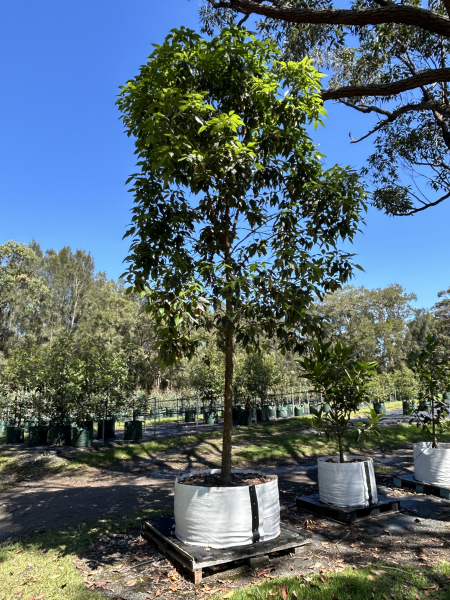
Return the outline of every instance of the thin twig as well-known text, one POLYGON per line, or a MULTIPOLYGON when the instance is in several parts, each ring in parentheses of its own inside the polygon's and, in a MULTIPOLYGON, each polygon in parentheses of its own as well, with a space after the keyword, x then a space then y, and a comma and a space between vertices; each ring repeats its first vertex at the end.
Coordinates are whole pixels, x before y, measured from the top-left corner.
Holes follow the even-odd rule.
POLYGON ((336 546, 337 549, 338 544, 346 538, 350 533, 351 532, 347 532, 347 533, 344 537, 337 541, 336 546))
POLYGON ((387 566, 382 566, 382 569, 386 568, 402 572, 407 574, 411 574, 410 573, 401 569, 396 568, 387 566))
POLYGON ((153 559, 145 561, 143 561, 139 563, 128 567, 121 570, 120 572, 122 572, 141 566, 150 563, 159 561, 159 558, 153 558, 153 559))

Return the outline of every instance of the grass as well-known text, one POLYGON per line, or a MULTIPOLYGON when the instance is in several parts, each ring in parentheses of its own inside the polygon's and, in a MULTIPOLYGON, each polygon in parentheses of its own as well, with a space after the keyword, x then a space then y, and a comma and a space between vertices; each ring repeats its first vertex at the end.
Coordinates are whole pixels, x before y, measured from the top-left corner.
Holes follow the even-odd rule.
POLYGON ((13 543, 4 543, 0 545, 0 600, 29 600, 30 598, 46 600, 104 600, 105 595, 99 592, 87 590, 82 572, 76 568, 81 556, 88 545, 103 535, 122 533, 137 529, 142 520, 161 514, 163 511, 150 508, 132 512, 125 518, 114 516, 84 523, 79 526, 74 525, 40 534, 33 534, 13 543))
MULTIPOLYGON (((371 598, 389 600, 423 600, 427 598, 435 600, 448 600, 450 592, 450 565, 447 561, 432 569, 419 569, 402 565, 402 568, 386 568, 380 563, 375 566, 362 569, 347 568, 339 573, 279 578, 256 584, 224 596, 232 600, 270 600, 274 599, 305 600, 366 600, 371 598)), ((214 599, 224 598, 223 594, 214 599)))

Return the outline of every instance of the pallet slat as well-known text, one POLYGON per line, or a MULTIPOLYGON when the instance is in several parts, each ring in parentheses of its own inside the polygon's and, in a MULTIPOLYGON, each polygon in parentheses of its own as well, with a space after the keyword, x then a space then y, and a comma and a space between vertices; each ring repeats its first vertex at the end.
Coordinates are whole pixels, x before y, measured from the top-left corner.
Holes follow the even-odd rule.
POLYGON ((388 498, 380 495, 378 503, 365 507, 336 507, 328 505, 320 501, 319 494, 314 495, 298 497, 296 499, 297 508, 325 518, 329 518, 340 522, 349 523, 359 520, 375 517, 385 513, 396 512, 400 511, 400 503, 398 499, 388 498))
POLYGON ((393 482, 395 487, 402 488, 415 491, 415 492, 430 495, 441 497, 446 499, 450 499, 450 488, 442 487, 436 485, 419 482, 416 481, 413 474, 399 476, 393 477, 393 482))

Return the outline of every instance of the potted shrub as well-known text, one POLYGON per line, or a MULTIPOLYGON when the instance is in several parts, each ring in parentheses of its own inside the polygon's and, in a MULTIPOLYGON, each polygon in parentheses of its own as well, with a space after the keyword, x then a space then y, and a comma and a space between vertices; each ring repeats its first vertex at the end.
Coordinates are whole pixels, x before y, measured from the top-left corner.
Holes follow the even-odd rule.
POLYGON ((411 415, 415 408, 415 399, 418 393, 419 384, 417 376, 414 372, 405 365, 402 365, 400 369, 399 368, 393 376, 394 384, 397 392, 396 397, 402 400, 403 415, 411 415))
POLYGON ((341 250, 342 241, 352 239, 362 215, 365 194, 355 173, 337 166, 326 171, 303 123, 319 122, 323 113, 319 77, 307 59, 300 64, 282 62, 275 43, 258 40, 243 28, 231 27, 209 41, 188 29, 173 30, 164 43, 156 48, 136 78, 124 86, 118 101, 128 135, 134 135, 141 172, 131 177, 135 199, 132 224, 126 235, 133 236, 126 279, 145 299, 155 327, 160 361, 167 365, 194 355, 210 332, 223 355, 224 422, 221 472, 204 472, 189 481, 190 475, 178 479, 175 486, 175 532, 179 538, 199 546, 225 547, 277 537, 280 532, 277 478, 254 473, 238 473, 232 470, 232 417, 235 350, 237 346, 266 350, 268 338, 280 352, 302 350, 303 340, 298 331, 313 331, 318 320, 310 308, 317 295, 336 288, 352 274, 351 256, 341 250), (257 500, 261 528, 251 528, 257 500))
POLYGON ((145 394, 142 390, 136 389, 131 395, 129 402, 131 409, 132 417, 132 421, 126 421, 124 425, 124 439, 129 441, 133 440, 136 441, 143 438, 143 421, 138 418, 141 414, 146 414, 147 398, 145 394))
POLYGON ((435 335, 429 335, 425 343, 421 343, 421 352, 412 352, 409 358, 409 365, 419 379, 420 385, 420 400, 427 408, 421 409, 421 403, 414 412, 414 416, 411 422, 415 422, 429 436, 430 440, 413 444, 414 458, 414 475, 416 480, 421 482, 444 487, 450 487, 450 444, 438 442, 438 435, 450 427, 450 412, 448 404, 442 397, 442 390, 447 388, 449 367, 449 360, 441 351, 439 347, 439 341, 435 335))
POLYGON ((312 409, 312 416, 305 417, 314 429, 324 434, 330 439, 338 439, 339 457, 322 457, 318 459, 318 471, 320 500, 325 503, 340 506, 366 506, 377 501, 377 492, 372 459, 359 456, 345 456, 343 442, 345 434, 351 429, 356 431, 358 437, 371 431, 378 433, 378 423, 380 419, 372 408, 367 422, 360 422, 355 426, 350 421, 352 415, 366 396, 370 378, 374 373, 375 363, 358 362, 353 358, 351 347, 344 347, 340 341, 333 343, 320 340, 312 342, 311 354, 298 361, 303 372, 302 376, 310 382, 330 407, 328 412, 312 409))
POLYGON ((371 379, 369 391, 369 395, 373 404, 373 408, 376 415, 382 415, 386 413, 385 401, 390 399, 390 391, 391 381, 389 375, 385 373, 375 373, 371 379))

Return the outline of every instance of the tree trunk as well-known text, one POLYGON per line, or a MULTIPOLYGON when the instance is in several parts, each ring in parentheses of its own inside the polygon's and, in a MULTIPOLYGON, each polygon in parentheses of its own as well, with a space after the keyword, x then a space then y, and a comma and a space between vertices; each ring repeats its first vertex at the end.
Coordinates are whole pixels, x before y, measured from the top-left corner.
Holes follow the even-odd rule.
POLYGON ((225 382, 224 405, 224 415, 223 438, 221 476, 221 480, 225 483, 231 482, 232 445, 232 395, 233 373, 233 337, 232 332, 228 332, 226 338, 225 361, 225 382))
POLYGON ((432 445, 433 449, 438 447, 435 428, 435 422, 434 401, 434 395, 432 395, 431 398, 431 407, 432 427, 432 445))
POLYGON ((342 434, 338 434, 339 450, 340 460, 341 464, 345 462, 344 455, 343 447, 342 434))
MULTIPOLYGON (((222 483, 231 483, 232 445, 232 398, 234 345, 233 330, 233 325, 231 321, 231 316, 233 309, 233 305, 229 287, 228 287, 226 297, 226 313, 228 320, 225 330, 225 378, 224 401, 224 419, 221 476, 222 483)), ((230 284, 231 278, 231 274, 229 265, 231 264, 231 248, 229 235, 230 221, 229 203, 227 198, 226 202, 225 221, 227 228, 225 231, 224 240, 225 276, 228 285, 230 284)))

